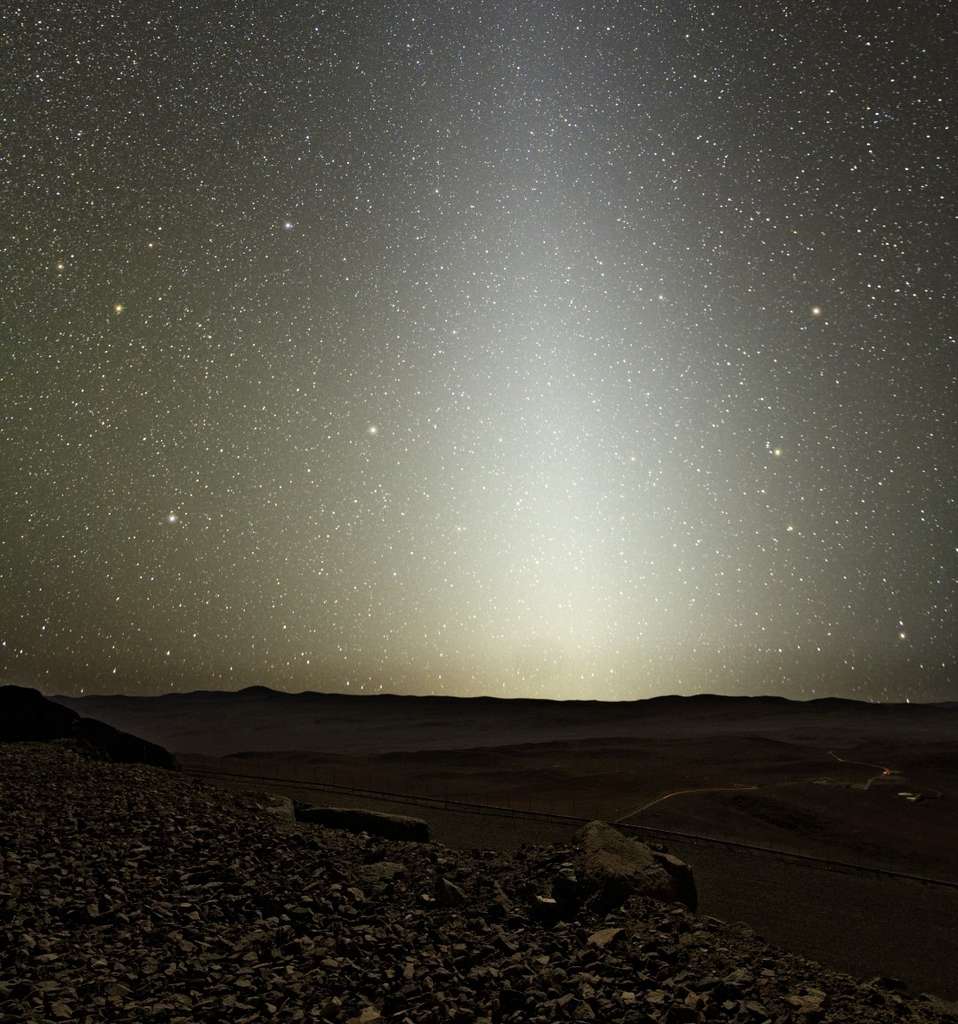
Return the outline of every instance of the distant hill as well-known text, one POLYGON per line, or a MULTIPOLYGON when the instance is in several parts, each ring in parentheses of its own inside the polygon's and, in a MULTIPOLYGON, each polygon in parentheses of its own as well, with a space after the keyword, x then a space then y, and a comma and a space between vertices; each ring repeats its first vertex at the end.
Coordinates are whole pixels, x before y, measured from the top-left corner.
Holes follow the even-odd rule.
POLYGON ((671 695, 627 702, 567 701, 473 697, 335 694, 306 691, 295 695, 256 685, 237 692, 207 691, 151 697, 116 696, 53 697, 60 704, 178 752, 220 756, 241 751, 318 751, 341 754, 377 754, 393 751, 456 749, 600 738, 683 737, 722 734, 788 735, 792 741, 818 740, 823 727, 836 728, 852 723, 899 730, 943 722, 958 723, 957 708, 918 704, 880 704, 838 699, 795 701, 776 696, 671 695))

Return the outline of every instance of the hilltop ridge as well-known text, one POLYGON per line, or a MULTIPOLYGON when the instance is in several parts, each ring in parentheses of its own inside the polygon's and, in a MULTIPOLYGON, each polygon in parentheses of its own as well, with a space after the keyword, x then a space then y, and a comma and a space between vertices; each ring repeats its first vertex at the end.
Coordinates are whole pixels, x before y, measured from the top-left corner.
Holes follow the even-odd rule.
POLYGON ((958 722, 958 709, 925 704, 879 704, 832 698, 798 701, 778 696, 669 695, 624 702, 542 700, 530 698, 420 696, 394 694, 290 693, 257 686, 238 691, 198 691, 158 696, 52 696, 58 703, 147 739, 177 753, 221 756, 236 752, 317 751, 357 754, 382 753, 392 750, 451 749, 473 746, 499 746, 554 740, 698 734, 702 732, 798 729, 827 722, 893 723, 897 729, 958 722))

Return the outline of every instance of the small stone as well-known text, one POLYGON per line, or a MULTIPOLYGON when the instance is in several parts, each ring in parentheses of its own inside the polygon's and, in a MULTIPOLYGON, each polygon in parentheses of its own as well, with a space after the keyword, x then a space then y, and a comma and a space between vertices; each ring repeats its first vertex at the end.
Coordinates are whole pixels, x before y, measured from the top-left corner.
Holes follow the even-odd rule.
POLYGON ((698 1010, 696 1006, 691 1005, 687 1002, 677 1002, 672 1004, 668 1014, 668 1018, 669 1024, 697 1024, 700 1018, 698 1010))
POLYGON ((462 906, 466 901, 466 895, 463 889, 445 877, 440 877, 437 884, 437 898, 441 904, 448 907, 455 906, 462 906))
POLYGON ((799 1013, 811 1019, 815 1019, 821 1015, 826 997, 825 993, 820 990, 809 988, 802 993, 785 996, 785 1001, 799 1013))
POLYGON ((615 942, 618 937, 624 934, 624 928, 620 927, 609 927, 595 932, 590 935, 587 940, 588 944, 601 948, 603 948, 615 942))
POLYGON ((531 909, 532 915, 539 923, 548 924, 554 924, 561 918, 561 909, 557 901, 551 897, 540 895, 535 895, 531 909))
POLYGON ((363 1008, 359 1015, 349 1019, 348 1024, 370 1024, 381 1019, 381 1015, 378 1009, 373 1006, 368 1006, 363 1008))

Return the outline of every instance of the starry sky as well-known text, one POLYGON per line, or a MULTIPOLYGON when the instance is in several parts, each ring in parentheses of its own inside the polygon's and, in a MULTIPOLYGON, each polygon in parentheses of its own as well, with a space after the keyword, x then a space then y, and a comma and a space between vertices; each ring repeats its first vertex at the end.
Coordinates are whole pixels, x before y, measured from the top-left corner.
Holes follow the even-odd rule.
POLYGON ((0 674, 61 693, 149 693, 265 684, 280 689, 619 699, 701 691, 888 699, 958 699, 955 656, 958 291, 955 274, 954 26, 945 0, 914 3, 389 0, 11 2, 1 15, 0 110, 0 674))

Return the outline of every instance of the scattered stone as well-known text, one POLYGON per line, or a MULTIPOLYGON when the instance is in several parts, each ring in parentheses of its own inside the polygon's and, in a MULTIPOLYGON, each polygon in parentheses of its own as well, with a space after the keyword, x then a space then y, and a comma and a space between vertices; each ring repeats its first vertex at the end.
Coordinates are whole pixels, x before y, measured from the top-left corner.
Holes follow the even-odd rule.
POLYGON ((561 907, 555 899, 549 896, 535 895, 532 902, 531 911, 532 917, 537 921, 543 924, 550 925, 556 924, 561 918, 561 907))
POLYGON ((784 1001, 806 1019, 810 1021, 821 1019, 826 998, 825 992, 814 988, 809 988, 799 993, 787 995, 784 1001))
POLYGON ((466 901, 466 893, 458 886, 445 877, 440 877, 437 883, 437 898, 442 905, 451 907, 464 905, 466 901))
POLYGON ((601 948, 603 948, 613 943, 617 939, 624 935, 625 929, 621 927, 609 927, 592 933, 588 938, 588 944, 601 948))
POLYGON ((383 890, 406 873, 404 865, 393 861, 381 861, 374 863, 362 865, 357 868, 357 873, 362 882, 371 888, 379 890, 383 890))
POLYGON ((348 1024, 371 1024, 383 1018, 381 1014, 374 1006, 366 1006, 357 1016, 350 1018, 348 1024))
POLYGON ((861 983, 770 947, 753 934, 634 891, 623 908, 606 911, 591 894, 564 904, 555 893, 557 877, 582 884, 581 852, 571 847, 526 847, 517 854, 468 852, 277 820, 261 799, 213 788, 156 768, 91 760, 66 746, 21 743, 0 746, 0 1020, 61 1024, 196 1024, 201 1021, 276 1022, 283 1024, 548 1024, 579 1021, 618 1024, 955 1024, 954 1004, 909 993, 888 981, 861 983))
POLYGON ((902 992, 907 991, 907 985, 902 980, 888 976, 877 976, 868 981, 872 986, 886 992, 902 992))

